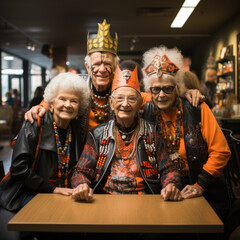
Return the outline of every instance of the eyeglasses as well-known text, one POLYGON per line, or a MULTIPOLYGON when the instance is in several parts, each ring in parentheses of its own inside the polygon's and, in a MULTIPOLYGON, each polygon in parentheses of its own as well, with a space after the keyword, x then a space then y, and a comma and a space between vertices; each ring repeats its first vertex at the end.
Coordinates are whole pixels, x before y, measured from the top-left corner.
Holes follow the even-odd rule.
POLYGON ((125 101, 125 99, 126 99, 128 103, 132 103, 132 104, 137 102, 137 97, 133 96, 126 96, 128 97, 124 96, 119 95, 115 96, 111 96, 119 103, 121 103, 125 101))
POLYGON ((175 88, 175 86, 163 86, 165 87, 160 88, 162 87, 151 87, 150 90, 152 94, 158 94, 162 91, 161 90, 166 94, 171 94, 175 88))

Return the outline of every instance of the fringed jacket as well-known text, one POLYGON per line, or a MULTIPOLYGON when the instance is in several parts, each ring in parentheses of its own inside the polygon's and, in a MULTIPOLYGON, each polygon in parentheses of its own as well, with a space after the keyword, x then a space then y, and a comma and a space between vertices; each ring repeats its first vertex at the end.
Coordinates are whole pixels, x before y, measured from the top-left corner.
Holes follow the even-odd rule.
MULTIPOLYGON (((181 185, 180 173, 176 169, 169 158, 165 150, 164 145, 159 135, 156 137, 157 132, 156 130, 156 126, 142 119, 139 119, 139 130, 137 138, 136 153, 137 162, 138 164, 140 173, 144 181, 145 188, 144 193, 149 193, 156 194, 160 193, 161 188, 164 187, 170 183, 174 183, 179 189, 181 185), (154 161, 150 162, 146 150, 144 142, 144 133, 153 131, 156 141, 155 143, 156 149, 154 161)), ((94 191, 98 193, 102 192, 111 168, 111 164, 115 156, 116 141, 114 137, 114 129, 115 125, 114 120, 109 121, 109 122, 96 127, 90 131, 87 138, 87 142, 85 146, 82 154, 74 170, 70 181, 73 188, 78 186, 80 184, 86 183, 93 188, 94 191), (109 146, 105 161, 100 167, 96 168, 98 161, 100 161, 100 147, 104 132, 109 138, 109 146)))

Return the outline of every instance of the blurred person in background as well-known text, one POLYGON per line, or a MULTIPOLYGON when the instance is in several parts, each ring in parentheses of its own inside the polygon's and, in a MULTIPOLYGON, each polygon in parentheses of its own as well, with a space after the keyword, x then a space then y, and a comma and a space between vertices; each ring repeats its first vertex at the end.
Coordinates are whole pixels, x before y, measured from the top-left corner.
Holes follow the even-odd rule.
POLYGON ((34 93, 34 97, 30 102, 28 109, 31 109, 32 107, 37 105, 40 104, 43 99, 43 88, 40 86, 36 88, 34 93))
POLYGON ((14 104, 14 100, 10 91, 8 92, 6 92, 5 97, 6 95, 6 100, 4 104, 10 106, 12 106, 13 108, 14 104))
POLYGON ((202 91, 208 101, 207 100, 207 105, 208 103, 210 109, 212 109, 216 104, 216 93, 217 77, 217 73, 216 69, 212 68, 208 68, 205 73, 205 82, 202 87, 202 91))

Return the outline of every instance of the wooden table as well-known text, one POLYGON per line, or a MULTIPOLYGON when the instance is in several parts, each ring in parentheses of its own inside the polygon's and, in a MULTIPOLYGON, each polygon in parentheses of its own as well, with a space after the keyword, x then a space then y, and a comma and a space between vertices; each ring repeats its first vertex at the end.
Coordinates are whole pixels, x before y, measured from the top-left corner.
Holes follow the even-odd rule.
POLYGON ((160 195, 94 195, 94 201, 90 203, 84 202, 78 202, 69 197, 56 194, 39 194, 32 200, 11 219, 8 224, 8 229, 18 231, 73 232, 116 232, 139 233, 210 233, 223 232, 223 224, 208 203, 203 197, 186 200, 179 202, 167 201, 163 201, 160 195))

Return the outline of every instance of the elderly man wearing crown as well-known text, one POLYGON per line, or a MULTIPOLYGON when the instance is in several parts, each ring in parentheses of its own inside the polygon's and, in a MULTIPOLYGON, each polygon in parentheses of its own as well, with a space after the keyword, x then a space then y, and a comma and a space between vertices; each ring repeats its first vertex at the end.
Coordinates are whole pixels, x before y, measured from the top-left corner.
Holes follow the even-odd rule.
POLYGON ((161 194, 164 200, 181 200, 181 195, 179 189, 181 180, 178 172, 166 153, 163 143, 155 125, 138 117, 137 113, 143 101, 140 91, 137 73, 137 66, 134 71, 126 70, 121 71, 117 65, 112 87, 110 98, 110 106, 116 117, 107 123, 102 124, 90 130, 83 152, 73 172, 71 180, 71 184, 73 188, 73 198, 79 200, 90 200, 93 196, 93 191, 96 193, 119 194, 161 194))
MULTIPOLYGON (((85 58, 85 65, 89 75, 89 88, 91 91, 91 96, 89 108, 89 112, 87 110, 83 119, 86 119, 80 123, 81 129, 89 130, 101 123, 106 122, 112 118, 108 115, 110 111, 108 99, 115 70, 118 63, 119 59, 117 55, 117 51, 118 41, 117 34, 115 34, 115 39, 112 38, 110 34, 110 24, 107 24, 105 19, 102 24, 98 23, 98 32, 96 38, 90 39, 88 34, 87 43, 87 54, 88 54, 85 58)), ((37 115, 43 116, 45 114, 47 106, 41 107, 43 106, 35 106, 25 114, 25 119, 33 123, 33 118, 37 120, 37 115)), ((198 90, 189 90, 186 94, 187 99, 191 102, 193 106, 197 106, 199 101, 203 97, 198 90)), ((151 100, 150 94, 146 93, 141 93, 143 100, 141 107, 142 109, 146 102, 151 100)))

